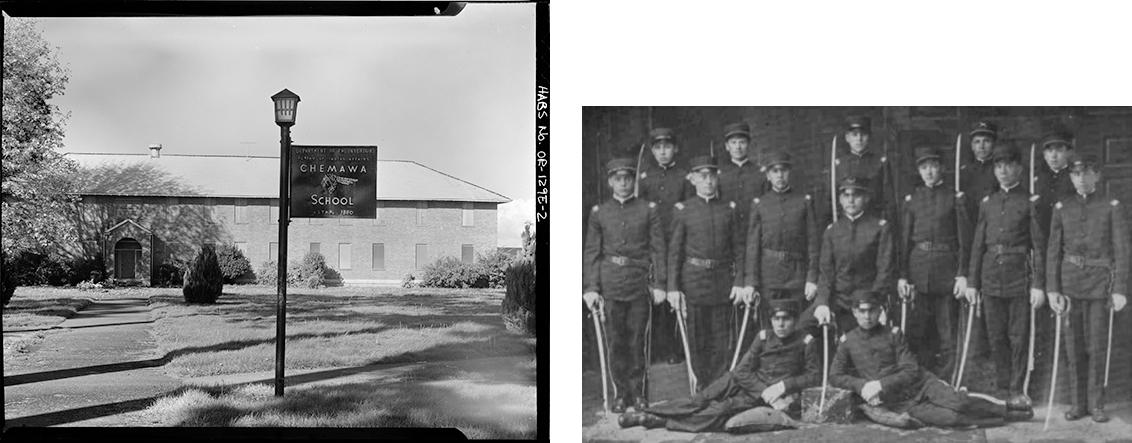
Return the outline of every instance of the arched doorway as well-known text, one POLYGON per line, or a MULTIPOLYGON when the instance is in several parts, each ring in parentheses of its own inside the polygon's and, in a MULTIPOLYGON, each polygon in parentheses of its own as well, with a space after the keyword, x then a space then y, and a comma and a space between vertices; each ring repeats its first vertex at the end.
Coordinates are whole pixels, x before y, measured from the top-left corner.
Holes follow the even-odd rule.
POLYGON ((114 248, 115 268, 115 278, 122 279, 132 279, 137 278, 136 268, 139 261, 141 260, 142 248, 141 244, 135 239, 126 237, 120 240, 116 243, 114 248))

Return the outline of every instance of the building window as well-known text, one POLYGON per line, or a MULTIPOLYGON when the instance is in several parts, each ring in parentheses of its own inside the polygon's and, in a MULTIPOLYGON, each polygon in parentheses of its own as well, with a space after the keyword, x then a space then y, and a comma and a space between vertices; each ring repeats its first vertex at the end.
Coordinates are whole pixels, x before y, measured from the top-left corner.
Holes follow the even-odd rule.
POLYGON ((416 244, 416 254, 415 269, 421 269, 428 264, 428 244, 416 244))
POLYGON ((428 202, 418 202, 417 207, 417 225, 424 225, 425 213, 428 207, 428 202))
POLYGON ((235 224, 248 224, 248 208, 246 199, 236 199, 235 204, 235 224))
POLYGON ((382 210, 384 205, 384 203, 380 201, 376 202, 375 215, 373 219, 373 225, 380 225, 381 223, 382 210))
POLYGON ((277 224, 279 220, 280 215, 279 206, 276 202, 271 202, 269 210, 269 218, 268 223, 277 224))
POLYGON ((268 261, 274 261, 278 262, 279 246, 278 242, 269 242, 269 252, 268 261))
POLYGON ((462 226, 468 227, 469 226, 474 226, 474 208, 473 203, 469 202, 463 203, 462 218, 462 226))
POLYGON ((373 243, 372 246, 372 270, 385 270, 385 264, 384 243, 373 243))
POLYGON ((311 242, 310 245, 310 252, 321 253, 320 248, 320 243, 316 242, 311 242))
POLYGON ((338 269, 347 270, 352 268, 351 261, 351 253, 352 249, 350 243, 338 243, 338 269))
POLYGON ((461 250, 462 262, 470 264, 473 263, 474 255, 474 248, 472 244, 463 244, 461 250))

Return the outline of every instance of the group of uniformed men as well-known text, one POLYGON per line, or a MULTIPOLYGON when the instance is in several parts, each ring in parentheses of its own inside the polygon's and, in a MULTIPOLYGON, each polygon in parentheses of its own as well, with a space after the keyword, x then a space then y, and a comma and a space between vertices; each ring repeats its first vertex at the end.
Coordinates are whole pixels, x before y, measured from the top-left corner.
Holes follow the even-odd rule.
POLYGON ((686 166, 677 163, 678 144, 673 130, 657 127, 648 134, 652 158, 638 170, 640 159, 620 158, 608 162, 606 175, 614 197, 592 208, 584 244, 583 301, 603 320, 615 396, 612 408, 622 426, 640 425, 690 431, 716 430, 732 415, 759 405, 797 413, 801 389, 818 385, 825 370, 833 386, 854 391, 866 405, 904 413, 924 423, 939 426, 984 426, 1033 417, 1031 401, 1024 390, 1031 312, 1047 302, 1064 324, 1073 396, 1067 421, 1090 415, 1095 422, 1105 422, 1103 381, 1110 310, 1120 311, 1126 302, 1130 248, 1128 226, 1119 202, 1097 195, 1103 168, 1094 157, 1074 153, 1072 134, 1055 130, 1040 141, 1041 162, 1029 187, 1023 184, 1024 161, 1017 147, 996 144, 997 126, 979 121, 968 134, 974 159, 961 167, 960 185, 945 186, 942 151, 930 145, 914 147, 915 162, 922 184, 899 201, 892 196, 890 163, 869 146, 870 119, 851 116, 843 134, 850 151, 834 160, 838 210, 822 234, 812 196, 791 187, 792 158, 788 152, 770 152, 759 166, 748 156, 752 135, 746 123, 727 124, 723 136, 729 158, 718 165, 710 156, 694 156, 686 166), (961 305, 982 313, 997 376, 995 396, 970 393, 943 380, 955 380, 961 305), (644 386, 648 348, 659 350, 651 358, 675 362, 688 357, 695 395, 650 406, 644 386), (736 306, 754 306, 761 330, 740 343, 736 333, 747 319, 736 306), (917 323, 890 329, 898 303, 913 310, 917 323), (831 366, 822 367, 820 346, 837 347, 831 366), (737 347, 747 348, 740 363, 729 370, 729 357, 737 347), (840 340, 826 339, 828 326, 840 340))

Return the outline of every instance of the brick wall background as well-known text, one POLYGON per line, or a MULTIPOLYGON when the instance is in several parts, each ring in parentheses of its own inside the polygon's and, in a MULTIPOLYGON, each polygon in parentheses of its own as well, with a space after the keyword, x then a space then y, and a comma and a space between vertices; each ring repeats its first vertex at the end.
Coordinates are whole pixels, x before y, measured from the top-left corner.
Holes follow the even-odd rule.
MULTIPOLYGON (((974 122, 985 119, 1000 125, 1000 143, 1014 143, 1028 156, 1029 145, 1040 138, 1051 126, 1060 125, 1075 131, 1077 152, 1097 154, 1107 165, 1103 187, 1112 196, 1128 204, 1132 204, 1132 107, 584 107, 583 112, 582 212, 583 231, 591 206, 610 197, 604 175, 604 163, 614 157, 636 157, 651 127, 671 127, 677 132, 679 148, 678 160, 684 161, 693 156, 709 153, 713 145, 716 157, 726 158, 721 136, 723 125, 743 121, 752 127, 752 157, 756 159, 769 150, 783 149, 791 152, 795 162, 793 184, 814 194, 819 202, 828 202, 829 142, 841 133, 845 119, 848 115, 868 115, 874 121, 870 147, 886 152, 896 171, 895 182, 900 195, 907 193, 918 178, 914 173, 911 140, 924 137, 944 149, 946 174, 952 174, 956 132, 962 132, 964 162, 971 157, 967 133, 974 122)), ((1109 395, 1109 402, 1132 400, 1132 340, 1132 308, 1126 308, 1116 316, 1109 395)), ((1050 362, 1037 361, 1031 392, 1038 402, 1047 396, 1050 362)), ((1058 385, 1058 399, 1069 399, 1068 367, 1063 348, 1058 385)), ((584 344, 586 364, 592 364, 592 323, 583 317, 584 344)), ((818 203, 819 218, 830 220, 830 205, 818 203)), ((839 155, 849 148, 840 137, 838 143, 839 155)), ((646 147, 645 162, 652 158, 646 147)))

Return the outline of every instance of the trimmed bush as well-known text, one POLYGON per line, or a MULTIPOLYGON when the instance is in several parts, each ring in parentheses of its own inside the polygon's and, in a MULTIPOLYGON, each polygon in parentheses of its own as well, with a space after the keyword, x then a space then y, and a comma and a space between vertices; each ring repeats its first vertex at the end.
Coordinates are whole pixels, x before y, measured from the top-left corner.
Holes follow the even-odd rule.
POLYGON ((319 288, 325 286, 326 270, 325 258, 321 253, 310 251, 304 257, 298 274, 302 285, 309 288, 319 288))
POLYGON ((186 303, 203 303, 210 304, 215 303, 222 291, 224 278, 220 268, 214 248, 205 244, 189 266, 184 278, 183 292, 186 303))
MULTIPOLYGON (((324 259, 319 253, 308 253, 307 256, 314 254, 318 256, 317 258, 311 258, 312 262, 307 270, 304 264, 296 261, 290 261, 287 270, 287 282, 288 286, 296 286, 302 284, 306 285, 307 280, 314 281, 320 279, 316 277, 320 275, 325 279, 325 270, 324 259), (323 272, 320 274, 315 270, 320 262, 324 264, 322 266, 323 272)), ((277 262, 273 260, 262 263, 256 272, 257 283, 262 285, 273 286, 277 285, 277 262)), ((304 261, 308 258, 304 256, 304 261)))
POLYGON ((487 288, 489 280, 487 268, 479 263, 472 264, 464 263, 460 260, 453 257, 443 257, 428 265, 418 273, 419 286, 426 287, 453 288, 487 288))
POLYGON ((168 263, 164 263, 158 266, 156 278, 157 287, 179 287, 183 286, 183 276, 185 272, 185 264, 177 260, 168 263))
POLYGON ((488 280, 487 287, 494 288, 504 288, 506 280, 506 272, 515 259, 512 255, 498 250, 490 254, 477 256, 477 261, 483 268, 488 280))
POLYGON ((9 265, 8 269, 9 277, 13 279, 17 286, 31 286, 48 285, 59 286, 67 284, 70 273, 70 267, 59 258, 34 252, 23 252, 9 259, 9 265))
POLYGON ((245 277, 253 277, 250 263, 241 250, 234 245, 230 244, 225 244, 218 247, 216 252, 219 265, 226 284, 232 284, 245 277))

